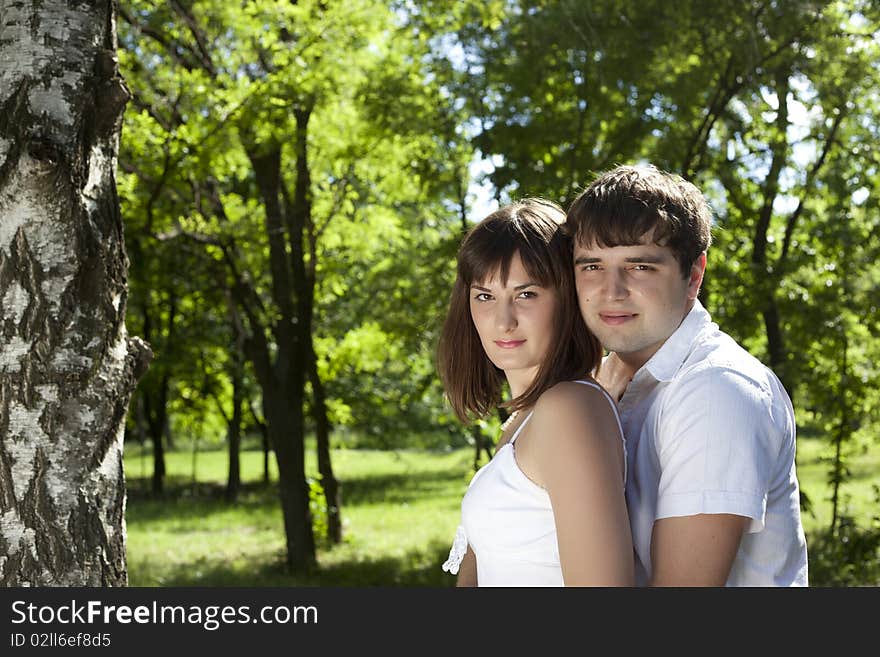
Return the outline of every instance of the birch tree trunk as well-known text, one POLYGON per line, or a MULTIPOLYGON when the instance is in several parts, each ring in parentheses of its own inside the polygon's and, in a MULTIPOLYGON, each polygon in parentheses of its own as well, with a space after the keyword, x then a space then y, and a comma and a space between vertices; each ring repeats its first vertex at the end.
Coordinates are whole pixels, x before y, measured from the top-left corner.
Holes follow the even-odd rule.
POLYGON ((127 584, 125 553, 125 493, 122 455, 124 423, 130 396, 151 355, 146 343, 127 336, 124 321, 127 290, 127 264, 114 178, 121 118, 129 94, 117 70, 114 0, 88 2, 0 0, 0 583, 10 586, 117 586, 127 584))

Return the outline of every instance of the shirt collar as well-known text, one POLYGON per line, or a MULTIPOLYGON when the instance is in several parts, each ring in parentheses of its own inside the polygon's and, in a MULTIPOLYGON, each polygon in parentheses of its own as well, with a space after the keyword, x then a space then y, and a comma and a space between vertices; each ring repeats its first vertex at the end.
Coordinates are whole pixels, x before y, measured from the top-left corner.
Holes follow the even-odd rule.
POLYGON ((660 348, 642 367, 657 381, 667 381, 671 380, 690 353, 693 341, 697 335, 711 320, 709 314, 702 305, 699 300, 695 300, 694 305, 678 327, 663 344, 660 348))

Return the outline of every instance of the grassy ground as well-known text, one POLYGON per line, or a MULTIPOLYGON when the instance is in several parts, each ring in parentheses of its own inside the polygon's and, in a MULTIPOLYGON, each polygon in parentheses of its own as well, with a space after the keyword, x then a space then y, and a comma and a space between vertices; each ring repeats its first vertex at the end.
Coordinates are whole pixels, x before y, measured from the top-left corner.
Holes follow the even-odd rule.
MULTIPOLYGON (((319 573, 296 579, 283 571, 285 544, 276 488, 262 484, 262 453, 255 451, 242 452, 243 491, 237 504, 227 504, 222 497, 227 465, 225 451, 201 452, 194 461, 190 453, 172 452, 167 457, 166 494, 158 500, 149 495, 151 461, 132 452, 125 457, 129 496, 127 515, 129 584, 139 586, 451 586, 455 578, 441 571, 458 520, 460 500, 471 474, 472 450, 464 449, 449 452, 341 450, 333 451, 334 470, 343 485, 344 544, 331 548, 318 548, 319 573)), ((812 504, 812 512, 803 514, 807 533, 827 526, 831 517, 830 492, 826 483, 826 448, 817 438, 799 441, 798 463, 800 484, 812 504)), ((852 460, 852 480, 842 491, 851 498, 849 512, 866 524, 877 512, 872 485, 880 485, 880 454, 877 449, 852 460)), ((316 470, 312 451, 306 468, 313 474, 316 470)), ((271 477, 277 476, 272 463, 271 477)))
MULTIPOLYGON (((802 491, 806 494, 811 504, 811 510, 803 514, 803 523, 808 534, 818 529, 826 529, 830 524, 832 512, 831 496, 832 492, 827 482, 831 459, 833 452, 826 442, 817 438, 799 438, 798 443, 798 476, 802 491)), ((857 519, 860 524, 869 524, 880 512, 874 487, 880 486, 880 450, 876 446, 849 459, 850 476, 839 492, 839 511, 845 511, 857 519)))
MULTIPOLYGON (((440 570, 455 531, 461 496, 468 482, 470 450, 438 453, 400 451, 338 450, 333 453, 334 469, 343 486, 344 544, 333 548, 319 547, 320 573, 308 578, 293 578, 283 571, 285 545, 277 490, 262 484, 262 453, 242 452, 243 492, 238 503, 231 505, 222 500, 227 464, 225 452, 202 452, 197 459, 197 483, 193 484, 191 455, 171 452, 167 459, 167 493, 158 501, 147 494, 151 472, 149 461, 135 455, 126 458, 129 499, 127 514, 129 577, 132 586, 183 586, 187 585, 234 586, 451 586, 454 578, 440 570)), ((312 458, 307 467, 313 473, 316 469, 312 458)), ((271 478, 277 477, 273 462, 271 478)))

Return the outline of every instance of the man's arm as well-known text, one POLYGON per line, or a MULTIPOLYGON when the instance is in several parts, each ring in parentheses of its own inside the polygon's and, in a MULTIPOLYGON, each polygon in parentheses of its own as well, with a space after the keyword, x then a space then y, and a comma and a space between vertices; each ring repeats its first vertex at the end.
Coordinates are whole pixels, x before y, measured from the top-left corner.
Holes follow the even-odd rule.
POLYGON ((742 537, 750 522, 748 517, 729 514, 699 514, 690 516, 662 518, 654 522, 651 547, 652 573, 651 586, 725 586, 742 537))
POLYGON ((708 367, 675 383, 664 397, 661 425, 654 439, 660 472, 651 544, 651 584, 665 586, 724 586, 729 577, 744 533, 760 531, 764 523, 765 506, 774 463, 783 437, 773 424, 765 392, 752 377, 730 368, 708 367))

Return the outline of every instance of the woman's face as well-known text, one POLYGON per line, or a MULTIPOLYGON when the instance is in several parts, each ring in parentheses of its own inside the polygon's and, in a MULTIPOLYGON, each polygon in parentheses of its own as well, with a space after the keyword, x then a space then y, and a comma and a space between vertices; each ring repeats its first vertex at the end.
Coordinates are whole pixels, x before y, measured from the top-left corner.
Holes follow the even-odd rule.
POLYGON ((512 257, 508 278, 505 285, 500 279, 500 271, 496 270, 490 279, 472 283, 470 290, 470 309, 472 318, 485 352, 494 365, 504 371, 514 396, 522 393, 534 379, 544 359, 548 356, 554 332, 554 324, 558 302, 556 290, 540 286, 530 278, 518 253, 512 257))

